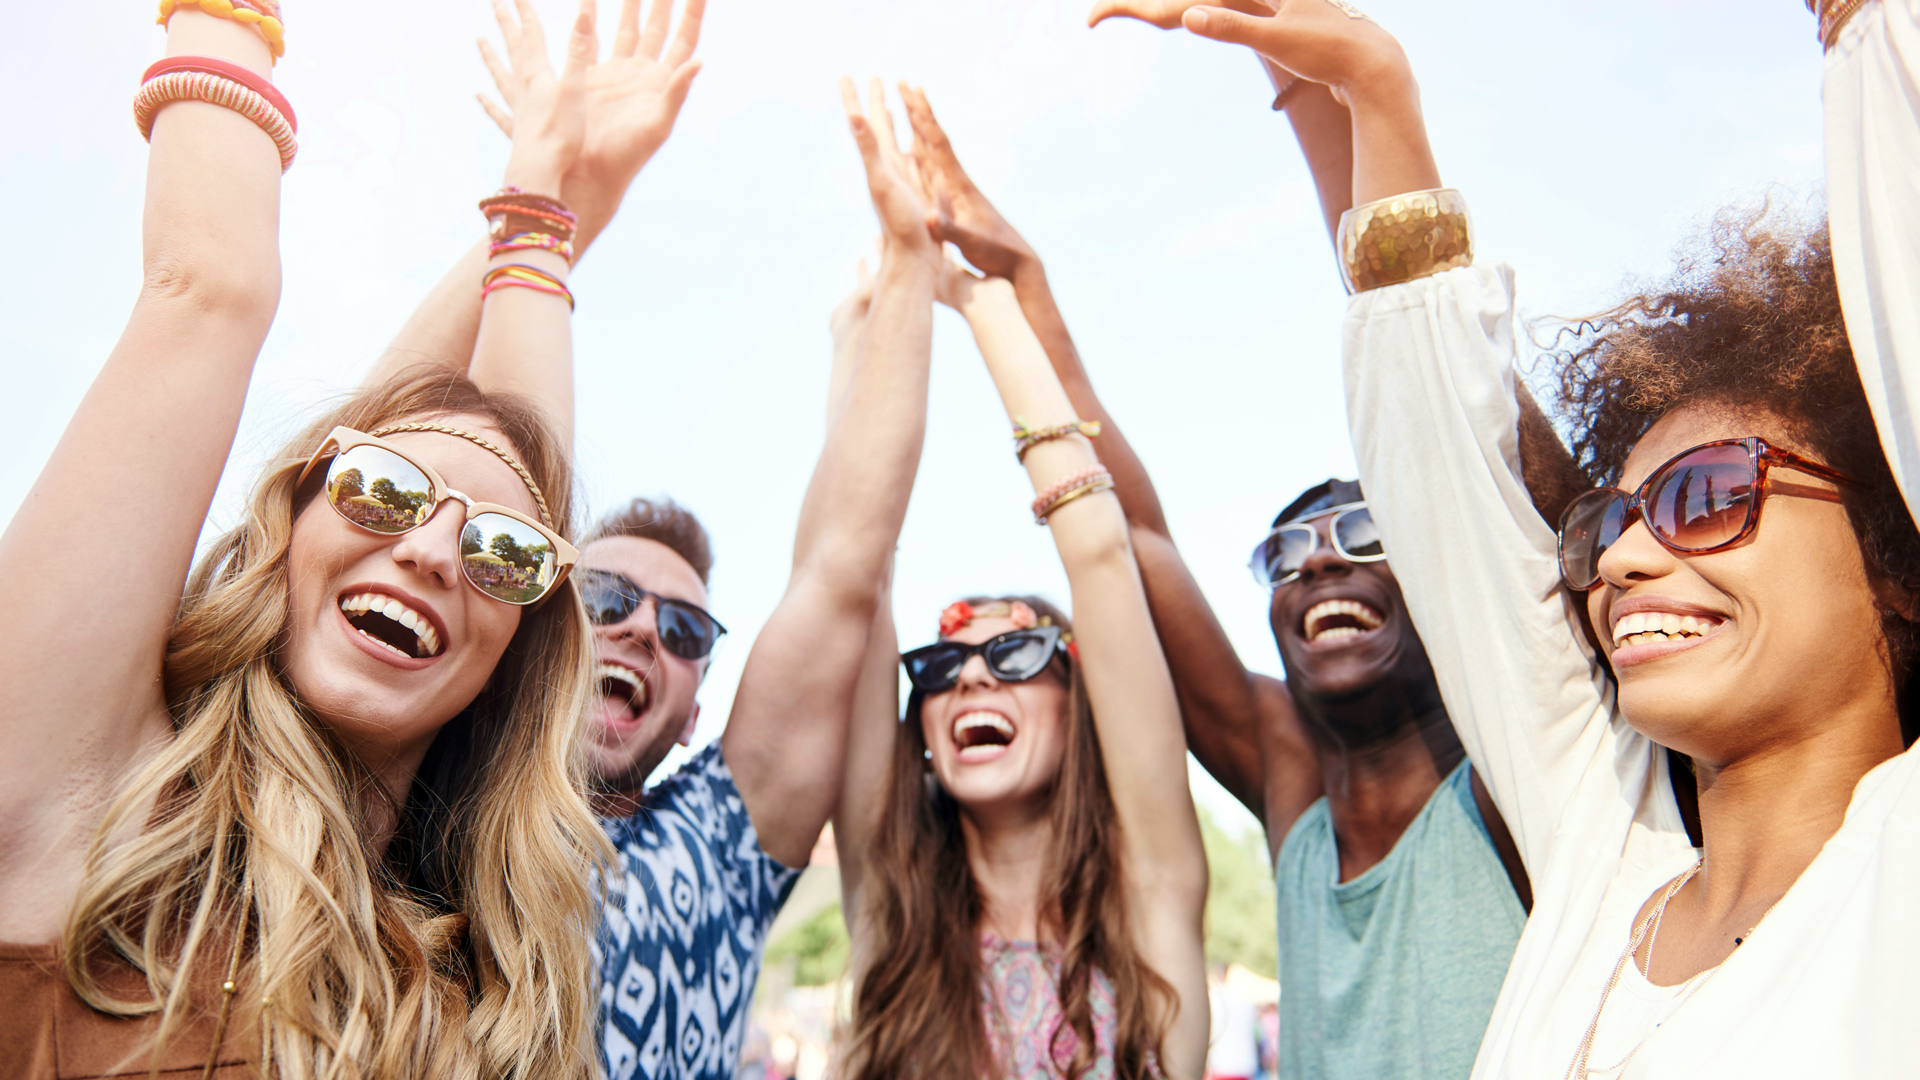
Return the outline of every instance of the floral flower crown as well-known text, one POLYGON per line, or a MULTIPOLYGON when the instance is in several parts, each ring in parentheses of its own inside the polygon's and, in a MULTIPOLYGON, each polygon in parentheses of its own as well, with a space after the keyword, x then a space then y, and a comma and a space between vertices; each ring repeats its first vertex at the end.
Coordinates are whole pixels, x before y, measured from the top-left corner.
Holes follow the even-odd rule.
MULTIPOLYGON (((941 613, 939 623, 939 636, 944 639, 950 637, 977 618, 1006 618, 1011 620, 1017 629, 1026 629, 1038 626, 1050 626, 1055 623, 1051 616, 1037 614, 1029 604, 1019 600, 986 602, 976 606, 962 600, 948 605, 941 613)), ((1071 632, 1062 632, 1061 643, 1075 662, 1079 660, 1077 646, 1071 632)))

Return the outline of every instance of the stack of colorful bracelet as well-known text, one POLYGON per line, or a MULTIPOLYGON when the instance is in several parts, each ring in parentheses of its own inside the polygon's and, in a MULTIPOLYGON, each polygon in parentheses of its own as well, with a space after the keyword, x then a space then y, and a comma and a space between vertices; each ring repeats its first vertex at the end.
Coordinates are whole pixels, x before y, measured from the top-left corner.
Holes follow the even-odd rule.
POLYGON ((514 251, 542 249, 552 251, 572 263, 574 256, 573 243, 548 232, 521 232, 494 242, 489 247, 489 256, 497 256, 514 251))
POLYGON ((1062 506, 1084 496, 1113 489, 1113 476, 1104 466, 1095 465, 1071 474, 1040 492, 1033 501, 1032 507, 1036 525, 1044 525, 1050 516, 1062 506))
POLYGON ((277 61, 284 53, 284 26, 280 17, 281 9, 277 0, 160 0, 158 24, 165 26, 179 6, 196 7, 204 14, 253 26, 267 42, 273 59, 277 61))
POLYGON ((574 298, 566 284, 548 272, 529 265, 516 263, 496 266, 489 269, 483 279, 482 298, 499 289, 510 287, 523 287, 564 297, 568 300, 570 311, 574 306, 574 298))
POLYGON ((494 195, 480 201, 479 208, 487 216, 493 241, 498 245, 525 234, 541 234, 569 244, 573 240, 577 222, 576 216, 561 200, 524 192, 510 185, 494 195))
POLYGON ((273 140, 280 157, 283 172, 289 168, 297 152, 297 121, 290 103, 270 82, 246 67, 212 57, 183 55, 163 59, 148 68, 134 102, 135 122, 143 138, 149 140, 158 112, 167 104, 182 100, 198 100, 231 109, 255 123, 273 140))
POLYGON ((1023 418, 1016 417, 1013 428, 1013 434, 1017 459, 1023 462, 1027 452, 1037 445, 1078 433, 1090 439, 1100 435, 1101 425, 1096 421, 1077 421, 1041 429, 1028 429, 1023 418))

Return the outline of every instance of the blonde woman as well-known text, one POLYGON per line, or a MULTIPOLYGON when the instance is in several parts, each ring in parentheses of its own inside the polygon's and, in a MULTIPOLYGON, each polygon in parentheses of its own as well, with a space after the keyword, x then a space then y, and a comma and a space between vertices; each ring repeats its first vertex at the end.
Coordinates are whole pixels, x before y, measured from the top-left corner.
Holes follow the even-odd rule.
MULTIPOLYGON (((189 567, 278 298, 278 152, 255 118, 197 99, 163 106, 153 124, 145 210, 145 283, 124 333, 0 544, 9 579, 0 608, 7 646, 0 658, 0 942, 0 1040, 13 1076, 590 1077, 594 1000, 587 945, 594 915, 584 870, 605 848, 575 773, 577 731, 591 662, 585 621, 568 583, 571 470, 548 417, 568 407, 569 303, 561 288, 499 287, 485 298, 472 380, 446 373, 393 378, 335 405, 273 457, 239 524, 189 567), (488 374, 531 355, 554 376, 523 398, 489 391, 488 374)), ((536 29, 513 40, 519 118, 505 181, 533 195, 554 195, 581 142, 585 67, 595 47, 591 4, 575 23, 565 72, 550 70, 536 29)), ((180 4, 168 26, 167 54, 269 89, 270 45, 257 28, 180 4)), ((563 287, 567 260, 543 248, 499 256, 563 287)))
MULTIPOLYGON (((1149 615, 1121 508, 1063 389, 1006 279, 981 279, 948 264, 936 295, 966 317, 1011 418, 1041 433, 1022 456, 1071 585, 1074 619, 1034 596, 971 598, 940 612, 938 641, 900 656, 914 687, 903 722, 896 721, 894 640, 889 619, 878 621, 859 697, 836 833, 854 953, 852 1012, 841 1074, 853 1080, 897 1078, 1201 1077, 1209 1035, 1201 925, 1208 871, 1186 778, 1185 745, 1171 678, 1149 615)), ((871 184, 904 204, 916 198, 877 85, 864 113, 846 87, 848 111, 871 184)))

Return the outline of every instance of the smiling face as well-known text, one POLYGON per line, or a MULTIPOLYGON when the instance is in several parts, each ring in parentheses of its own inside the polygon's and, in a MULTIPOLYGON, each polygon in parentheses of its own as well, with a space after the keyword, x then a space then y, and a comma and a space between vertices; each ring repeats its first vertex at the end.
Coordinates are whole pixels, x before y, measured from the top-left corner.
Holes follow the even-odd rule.
MULTIPOLYGON (((982 655, 969 657, 953 690, 926 696, 921 703, 920 722, 932 769, 946 792, 971 814, 1008 813, 1025 817, 1040 813, 1058 778, 1068 739, 1070 693, 1062 662, 1055 660, 1042 674, 1024 682, 1002 683, 992 675, 982 655)), ((977 617, 950 636, 952 640, 974 645, 1019 627, 1010 617, 977 617)))
MULTIPOLYGON (((687 661, 661 646, 654 603, 648 600, 618 624, 594 627, 599 697, 588 732, 587 755, 597 782, 614 791, 638 790, 676 742, 688 743, 700 710, 695 697, 712 656, 687 661)), ((613 536, 594 541, 583 551, 582 566, 622 575, 643 589, 709 610, 708 593, 693 565, 670 547, 656 540, 630 536, 613 536)))
MULTIPOLYGON (((1893 687, 1883 656, 1879 613, 1857 539, 1833 484, 1777 464, 1770 473, 1758 527, 1741 543, 1720 551, 1683 556, 1667 551, 1639 520, 1599 559, 1601 583, 1588 593, 1589 612, 1618 677, 1621 709, 1635 729, 1708 765, 1722 765, 1768 742, 1812 737, 1849 704, 1884 700, 1890 717, 1893 687)), ((1638 442, 1626 463, 1620 487, 1633 491, 1654 470, 1676 454, 1705 442, 1754 435, 1818 461, 1777 416, 1690 405, 1665 414, 1638 442)))
MULTIPOLYGON (((289 622, 283 650, 285 672, 300 697, 368 767, 384 775, 409 776, 441 727, 473 702, 489 680, 522 620, 521 609, 486 596, 465 581, 458 556, 465 506, 456 498, 440 503, 427 523, 399 536, 380 535, 350 524, 318 495, 295 518, 289 552, 289 622)), ((499 457, 463 439, 438 432, 401 432, 382 438, 438 472, 450 486, 477 501, 500 503, 539 519, 530 491, 499 457)), ((476 434, 513 451, 507 439, 482 416, 457 415, 434 420, 476 434)))
POLYGON ((1293 692, 1331 699, 1356 694, 1393 677, 1408 648, 1424 653, 1405 610, 1401 592, 1387 561, 1352 563, 1339 556, 1327 534, 1332 515, 1306 519, 1319 535, 1319 544, 1302 565, 1297 578, 1272 590, 1270 622, 1293 692))

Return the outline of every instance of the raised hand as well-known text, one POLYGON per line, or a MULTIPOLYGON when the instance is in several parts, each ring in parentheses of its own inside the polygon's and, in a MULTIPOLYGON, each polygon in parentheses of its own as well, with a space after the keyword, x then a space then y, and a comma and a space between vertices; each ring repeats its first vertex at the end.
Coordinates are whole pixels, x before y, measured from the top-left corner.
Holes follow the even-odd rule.
MULTIPOLYGON (((541 194, 558 195, 562 177, 574 165, 586 138, 586 75, 597 54, 594 0, 583 0, 569 39, 566 66, 556 77, 549 61, 544 33, 529 0, 515 0, 512 11, 505 0, 494 0, 494 9, 505 43, 507 62, 503 63, 484 39, 479 47, 511 116, 506 126, 513 141, 507 182, 541 194)), ((499 120, 498 107, 482 97, 482 104, 499 120)))
MULTIPOLYGON (((564 182, 564 196, 581 216, 583 230, 595 231, 613 216, 631 181, 669 137, 701 63, 691 57, 698 43, 706 0, 687 0, 670 45, 668 39, 674 0, 655 0, 641 27, 642 0, 625 0, 610 56, 587 68, 587 121, 585 141, 564 182)), ((514 112, 482 96, 481 104, 503 131, 512 136, 514 112)), ((499 86, 506 71, 483 45, 483 56, 499 86)))
MULTIPOLYGON (((1099 0, 1089 15, 1089 26, 1093 26, 1108 18, 1121 17, 1137 19, 1163 29, 1173 29, 1181 26, 1184 13, 1190 8, 1203 5, 1205 0, 1099 0)), ((1230 0, 1222 6, 1250 15, 1263 16, 1274 14, 1272 7, 1257 0, 1230 0)))
POLYGON ((944 261, 940 242, 935 239, 931 226, 938 219, 931 211, 924 180, 914 163, 900 149, 879 78, 870 80, 868 107, 863 111, 851 78, 841 78, 841 91, 851 130, 862 157, 872 201, 882 226, 885 242, 885 258, 921 259, 928 268, 939 271, 944 261))
POLYGON ((987 275, 1014 279, 1021 269, 1039 263, 1037 254, 971 181, 954 152, 948 137, 938 122, 923 91, 901 84, 900 91, 915 137, 913 160, 935 210, 933 229, 936 239, 954 243, 969 263, 987 275))

